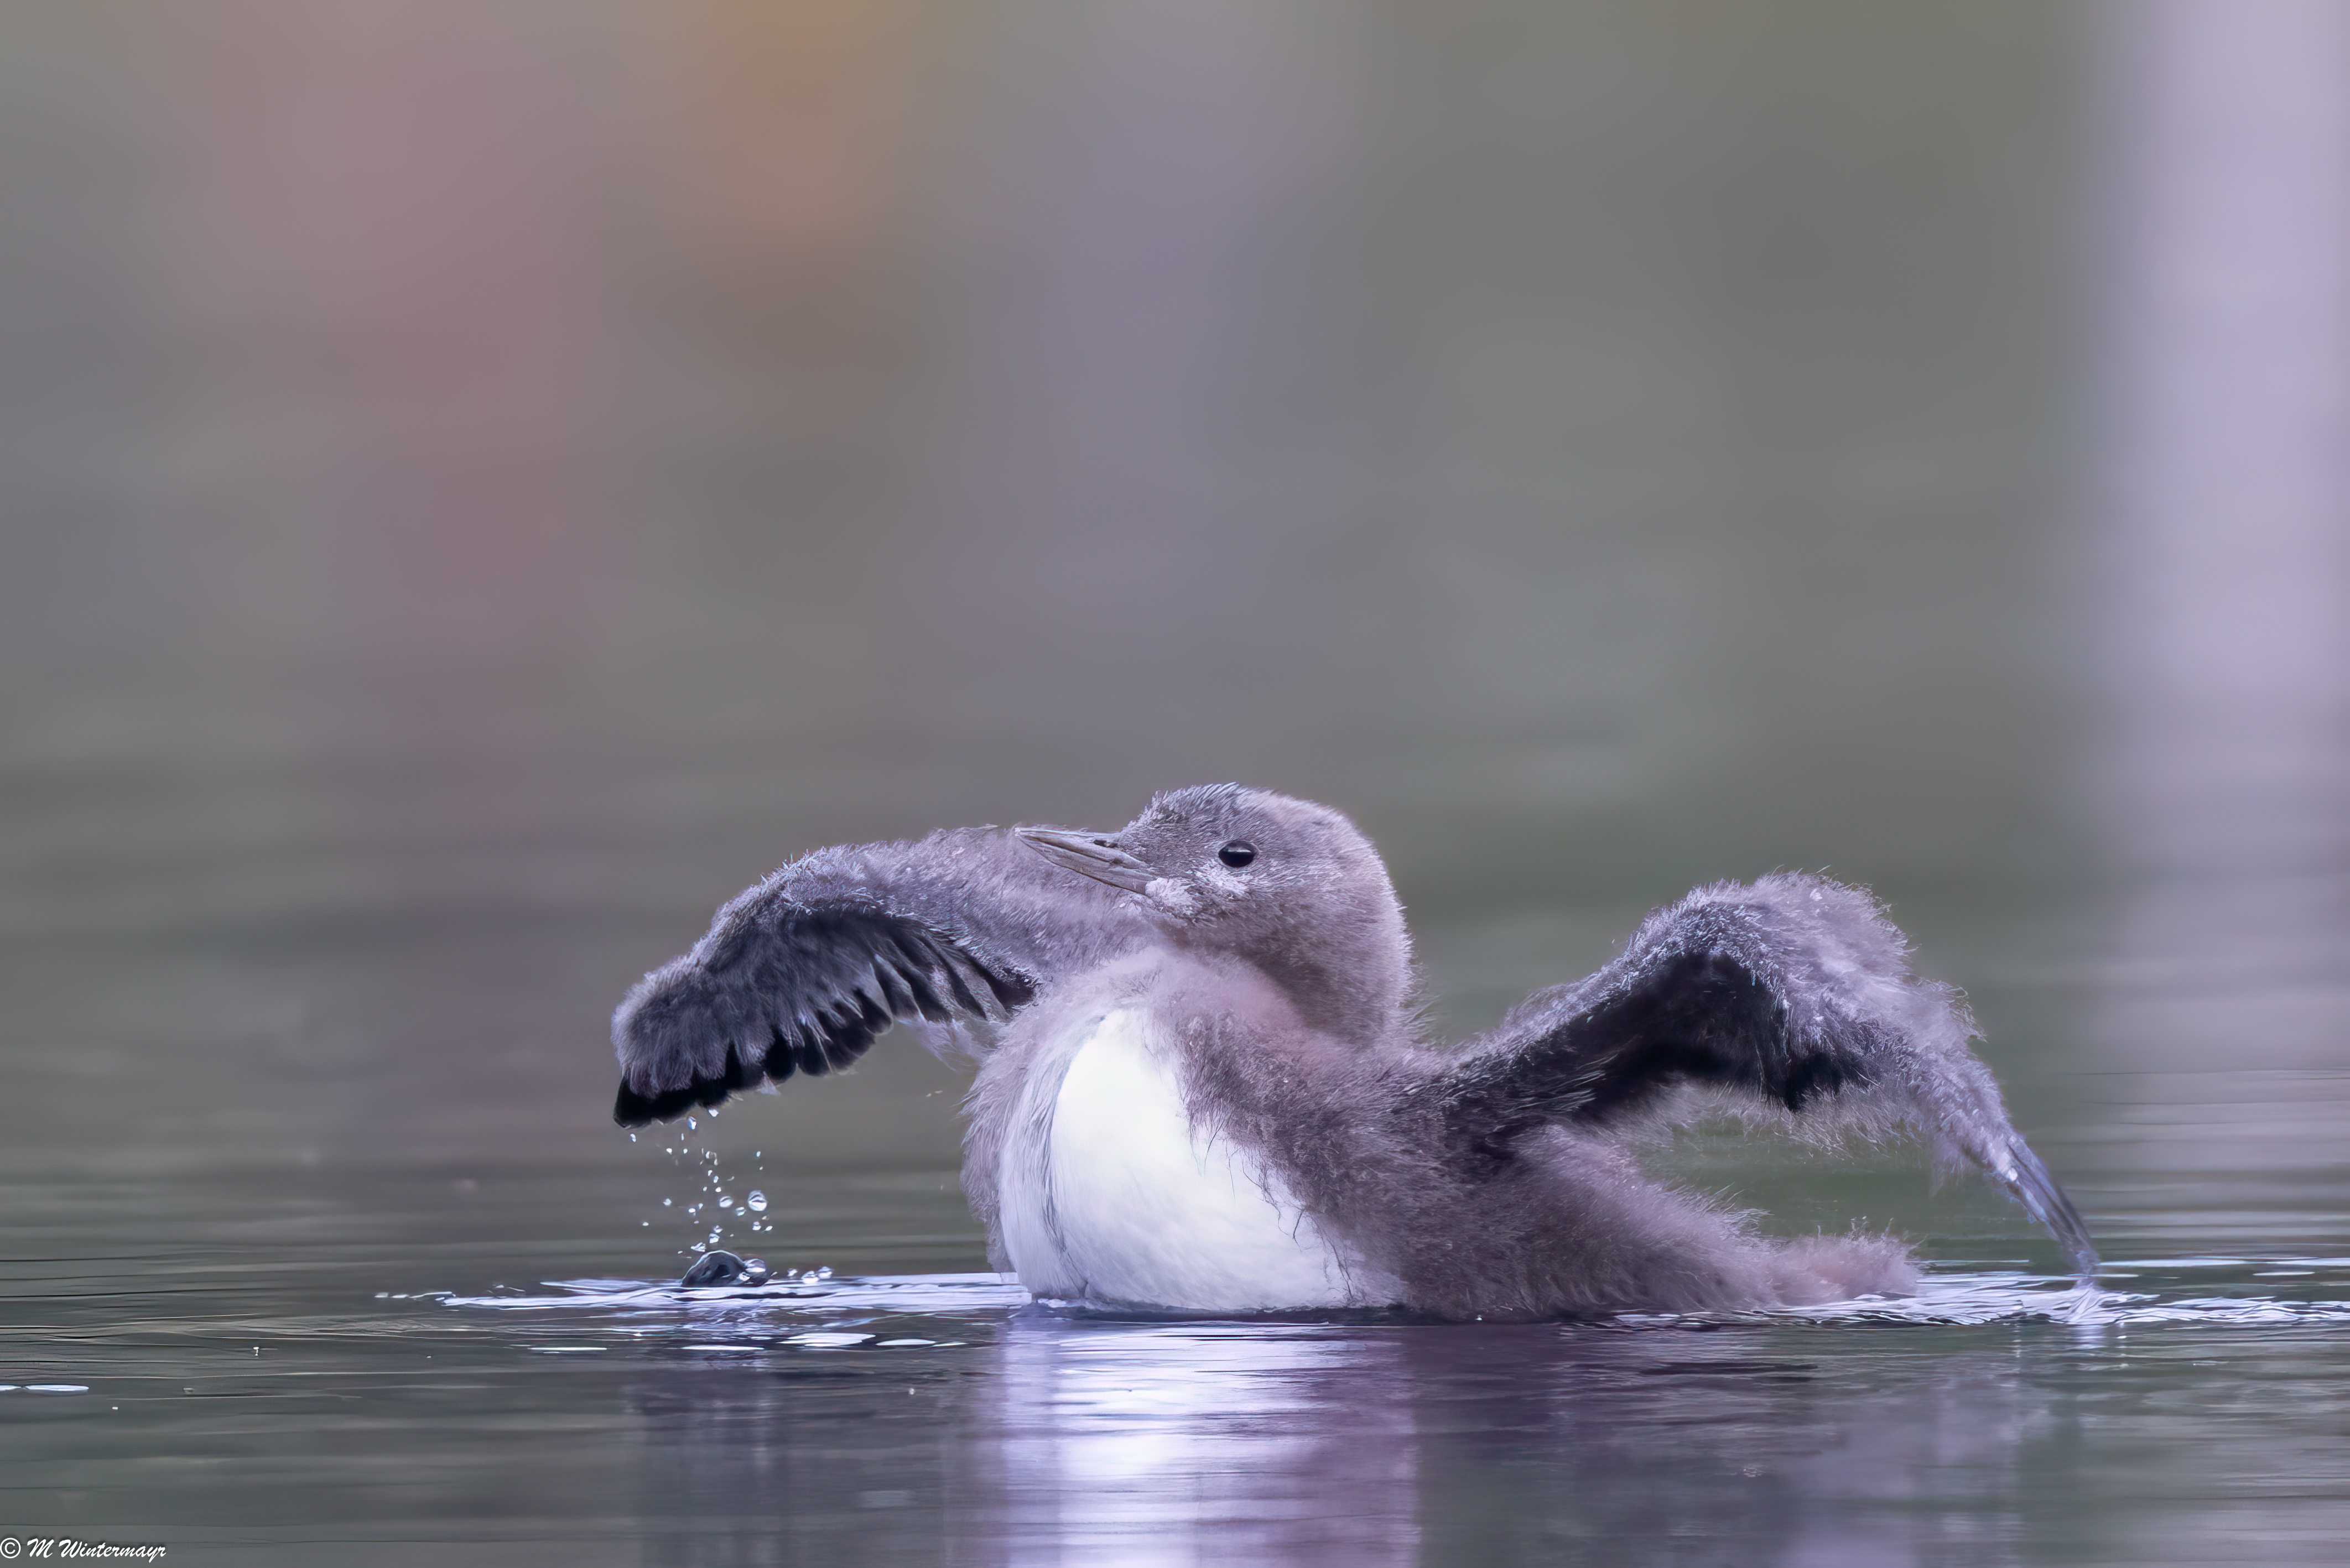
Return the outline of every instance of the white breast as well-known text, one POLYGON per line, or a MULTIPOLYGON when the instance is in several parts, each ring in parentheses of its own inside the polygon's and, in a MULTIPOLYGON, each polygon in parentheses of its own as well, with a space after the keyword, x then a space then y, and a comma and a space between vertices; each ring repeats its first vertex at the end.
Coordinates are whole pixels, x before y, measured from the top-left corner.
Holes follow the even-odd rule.
POLYGON ((1367 1272, 1326 1238, 1277 1176, 1231 1141, 1191 1125, 1173 1052, 1153 1038, 1146 1012, 1129 1008, 1076 1023, 1057 1085, 1036 1083, 1027 1125, 1038 1143, 1006 1158, 1000 1197, 1005 1244, 1023 1282, 1039 1293, 1215 1312, 1380 1304, 1395 1298, 1394 1283, 1367 1272))

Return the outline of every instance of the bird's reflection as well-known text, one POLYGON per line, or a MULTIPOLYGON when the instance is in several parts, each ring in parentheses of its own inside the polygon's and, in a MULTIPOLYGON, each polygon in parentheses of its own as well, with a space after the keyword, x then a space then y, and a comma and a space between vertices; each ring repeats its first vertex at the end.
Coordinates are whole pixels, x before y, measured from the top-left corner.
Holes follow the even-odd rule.
POLYGON ((1025 1313, 996 1324, 993 1343, 903 1353, 795 1354, 746 1347, 743 1361, 647 1368, 629 1401, 643 1432, 639 1504, 650 1561, 714 1563, 874 1560, 1014 1565, 1729 1561, 1750 1564, 1909 1563, 1978 1557, 2058 1526, 2076 1503, 2081 1372, 2118 1368, 2122 1352, 2046 1330, 1752 1325, 1637 1331, 1617 1326, 1124 1322, 1025 1313))
POLYGON ((973 1536, 1001 1541, 1003 1563, 1168 1564, 1215 1561, 1386 1564, 1418 1561, 1416 1447, 1406 1348, 1390 1334, 1320 1326, 1095 1324, 1042 1319, 1014 1320, 995 1349, 1001 1397, 990 1402, 966 1450, 968 1476, 953 1492, 973 1536))

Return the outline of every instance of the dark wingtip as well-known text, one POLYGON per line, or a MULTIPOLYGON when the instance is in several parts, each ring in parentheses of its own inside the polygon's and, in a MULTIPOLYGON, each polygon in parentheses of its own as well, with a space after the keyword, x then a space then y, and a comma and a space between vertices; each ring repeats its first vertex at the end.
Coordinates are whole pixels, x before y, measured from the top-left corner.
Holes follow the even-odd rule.
POLYGON ((2012 1141, 2009 1150, 2017 1169, 2012 1189, 2026 1211, 2057 1241, 2069 1269, 2084 1287, 2094 1284, 2101 1262, 2085 1220, 2050 1172, 2020 1137, 2012 1141))
MULTIPOLYGON (((691 1087, 671 1091, 650 1097, 637 1094, 624 1080, 618 1092, 614 1112, 614 1123, 625 1128, 639 1128, 655 1121, 671 1121, 700 1104, 714 1103, 705 1099, 701 1090, 691 1087)), ((719 1098, 723 1098, 723 1085, 719 1098)))
POLYGON ((613 1119, 621 1127, 637 1128, 656 1121, 671 1121, 697 1107, 715 1107, 740 1091, 754 1087, 767 1076, 782 1077, 790 1075, 789 1063, 747 1064, 740 1049, 730 1044, 723 1071, 716 1077, 699 1077, 686 1086, 650 1096, 637 1093, 624 1077, 617 1094, 613 1119))

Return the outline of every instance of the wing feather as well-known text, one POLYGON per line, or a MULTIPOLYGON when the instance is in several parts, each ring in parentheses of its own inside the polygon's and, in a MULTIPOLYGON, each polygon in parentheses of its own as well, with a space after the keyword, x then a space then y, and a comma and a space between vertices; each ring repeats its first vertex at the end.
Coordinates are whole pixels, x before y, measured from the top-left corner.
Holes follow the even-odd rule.
POLYGON ((1583 981, 1534 994, 1495 1030, 1467 1046, 1434 1085, 1446 1134, 1471 1161, 1498 1170, 1523 1135, 1547 1123, 1612 1125, 1641 1115, 1672 1115, 1681 1089, 1694 1085, 1783 1110, 1807 1126, 1847 1125, 1872 1135, 1904 1127, 1926 1139, 1940 1165, 1976 1167, 1991 1174, 2058 1242, 2074 1273, 2094 1276, 2097 1255, 2081 1216, 2009 1120, 1994 1078, 1970 1048, 1975 1022, 1956 992, 1911 974, 1908 943, 1866 891, 1808 876, 1776 874, 1749 885, 1714 884, 1648 918, 1614 963, 1583 981))
POLYGON ((687 953, 645 976, 615 1011, 612 1035, 623 1072, 614 1117, 625 1127, 671 1118, 763 1082, 826 1075, 853 1065, 897 1020, 972 1025, 1002 1024, 1058 975, 1138 945, 1148 930, 1130 899, 1062 874, 1003 829, 936 833, 922 840, 824 849, 786 866, 720 909, 708 933, 687 953))

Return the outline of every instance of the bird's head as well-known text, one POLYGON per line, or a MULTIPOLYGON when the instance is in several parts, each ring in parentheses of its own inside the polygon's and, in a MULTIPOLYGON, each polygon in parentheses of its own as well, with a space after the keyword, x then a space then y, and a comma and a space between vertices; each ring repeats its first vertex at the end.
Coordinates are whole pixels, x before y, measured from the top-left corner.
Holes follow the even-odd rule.
POLYGON ((1409 937, 1387 871, 1374 846, 1347 818, 1332 807, 1227 784, 1158 794, 1137 819, 1113 835, 1020 827, 1019 836, 1054 864, 1122 890, 1138 899, 1177 945, 1229 952, 1254 965, 1287 990, 1311 1022, 1345 1037, 1368 1037, 1400 1025, 1412 983, 1409 937))

